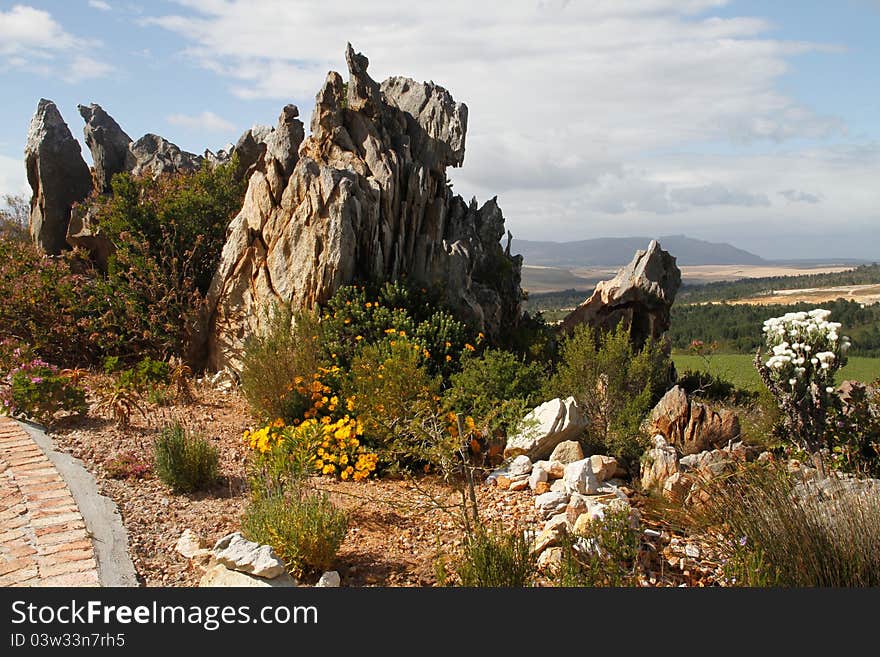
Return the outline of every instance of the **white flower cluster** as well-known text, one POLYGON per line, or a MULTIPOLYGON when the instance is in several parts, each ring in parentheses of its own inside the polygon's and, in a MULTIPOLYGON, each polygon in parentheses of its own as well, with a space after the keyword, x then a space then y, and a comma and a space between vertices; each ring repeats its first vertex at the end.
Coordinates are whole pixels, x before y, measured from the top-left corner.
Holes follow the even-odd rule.
MULTIPOLYGON (((833 373, 839 366, 843 355, 850 346, 849 337, 839 335, 840 323, 829 322, 830 310, 816 309, 809 312, 788 313, 782 316, 765 320, 763 328, 766 343, 773 353, 765 363, 774 378, 785 381, 794 389, 801 383, 807 384, 814 380, 825 385, 833 380, 833 373)), ((831 386, 823 385, 827 390, 831 386)))

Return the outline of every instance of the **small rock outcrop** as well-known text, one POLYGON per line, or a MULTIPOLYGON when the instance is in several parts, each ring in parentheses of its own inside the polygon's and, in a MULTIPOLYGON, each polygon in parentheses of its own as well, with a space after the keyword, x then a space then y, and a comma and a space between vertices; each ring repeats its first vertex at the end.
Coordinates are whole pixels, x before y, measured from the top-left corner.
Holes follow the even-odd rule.
POLYGON ((84 132, 85 142, 91 153, 93 161, 93 172, 95 189, 100 193, 109 193, 112 176, 129 170, 128 161, 130 154, 129 148, 133 140, 100 105, 93 103, 87 106, 79 105, 77 110, 85 121, 84 132))
POLYGON ((54 103, 45 99, 41 99, 30 124, 25 151, 25 162, 28 181, 32 190, 30 217, 30 231, 33 241, 48 254, 57 255, 67 248, 66 237, 73 205, 86 199, 92 190, 92 180, 89 168, 82 157, 80 145, 73 136, 54 103))
POLYGON ((183 150, 159 135, 148 133, 136 141, 130 144, 126 162, 126 169, 134 176, 145 175, 156 176, 167 173, 192 172, 200 168, 203 157, 183 150))
MULTIPOLYGON (((544 403, 532 410, 522 421, 520 431, 509 437, 504 450, 505 458, 523 454, 534 460, 547 458, 559 444, 565 441, 576 440, 582 434, 588 423, 586 416, 585 417, 573 396, 563 400, 558 398, 544 403)), ((574 453, 574 449, 570 448, 567 453, 574 453)), ((561 460, 557 454, 557 460, 561 460)))
POLYGON ((358 281, 407 280, 429 286, 442 286, 452 307, 490 336, 516 325, 521 314, 520 257, 509 256, 499 243, 504 233, 504 218, 494 198, 481 206, 451 194, 445 168, 463 163, 468 110, 440 86, 396 77, 379 84, 367 75, 368 60, 349 46, 346 55, 349 72, 347 88, 339 74, 331 71, 317 97, 309 136, 306 140, 295 107, 287 106, 261 154, 260 140, 252 134, 244 140, 258 153, 241 212, 231 223, 219 266, 206 299, 207 365, 215 370, 227 365, 236 369, 244 339, 261 328, 263 308, 275 302, 289 303, 295 308, 310 308, 329 299, 339 287, 358 281))
POLYGON ((269 545, 261 545, 245 539, 240 533, 236 532, 223 537, 215 544, 213 551, 217 562, 233 570, 268 579, 277 577, 287 572, 284 564, 269 545))
POLYGON ((714 410, 702 403, 689 399, 685 391, 679 386, 673 386, 652 410, 645 423, 645 430, 650 435, 662 434, 667 443, 676 448, 681 455, 695 454, 715 448, 720 448, 740 439, 740 426, 738 416, 728 409, 714 410))
POLYGON ((658 339, 670 326, 670 310, 681 283, 681 274, 674 257, 662 249, 656 240, 652 240, 647 250, 637 252, 632 261, 611 280, 600 282, 590 297, 561 321, 560 330, 570 334, 577 325, 584 324, 603 330, 613 330, 622 320, 628 324, 632 343, 640 348, 649 338, 658 339))

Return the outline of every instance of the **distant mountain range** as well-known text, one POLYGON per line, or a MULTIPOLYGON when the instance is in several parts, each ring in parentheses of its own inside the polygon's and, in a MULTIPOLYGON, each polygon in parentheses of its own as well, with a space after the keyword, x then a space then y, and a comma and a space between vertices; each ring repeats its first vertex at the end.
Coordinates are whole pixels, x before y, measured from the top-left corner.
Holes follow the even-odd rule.
MULTIPOLYGON (((513 238, 511 245, 511 253, 524 255, 524 265, 566 268, 589 267, 617 267, 629 262, 637 250, 647 249, 652 237, 627 237, 623 238, 601 238, 567 242, 532 241, 513 238)), ((679 235, 656 237, 662 248, 677 258, 677 265, 763 265, 769 262, 759 256, 726 243, 714 243, 679 235)))

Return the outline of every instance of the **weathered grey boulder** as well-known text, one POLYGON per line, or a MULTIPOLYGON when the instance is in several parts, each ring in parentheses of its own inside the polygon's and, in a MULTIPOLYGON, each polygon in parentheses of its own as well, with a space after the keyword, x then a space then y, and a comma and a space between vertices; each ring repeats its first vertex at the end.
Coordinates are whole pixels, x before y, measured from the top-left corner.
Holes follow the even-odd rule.
POLYGON ((669 328, 671 307, 681 283, 681 273, 676 264, 676 259, 661 248, 657 240, 651 240, 647 250, 637 252, 633 260, 611 280, 600 282, 591 296, 561 321, 559 330, 570 334, 577 325, 584 324, 606 331, 613 329, 623 320, 629 327, 631 341, 640 348, 649 338, 658 338, 669 328))
POLYGON ((217 562, 233 570, 268 579, 274 578, 285 573, 286 569, 283 562, 269 545, 262 545, 246 540, 238 531, 219 539, 213 549, 217 562))
POLYGON ((335 588, 340 586, 341 580, 339 573, 336 571, 327 571, 322 574, 315 587, 324 588, 335 588))
POLYGON ((191 558, 201 551, 207 548, 208 544, 188 527, 182 534, 175 545, 175 550, 187 559, 191 558))
POLYGON ((30 124, 25 150, 25 163, 28 181, 32 190, 30 217, 30 233, 35 244, 48 254, 57 255, 68 247, 66 239, 72 206, 86 199, 92 190, 91 172, 82 157, 80 145, 73 136, 54 103, 49 100, 41 99, 30 124))
POLYGON ((85 121, 84 134, 86 144, 92 154, 95 189, 101 193, 108 193, 112 190, 110 184, 113 175, 128 171, 127 162, 129 155, 129 147, 133 141, 110 115, 99 104, 93 103, 87 106, 78 105, 78 111, 85 121))
POLYGON ((655 446, 645 452, 641 465, 641 483, 643 490, 662 490, 665 483, 672 475, 680 471, 678 455, 674 447, 668 445, 662 435, 656 435, 653 440, 655 446))
POLYGON ((515 326, 521 317, 520 259, 503 252, 504 217, 494 198, 480 207, 451 193, 445 167, 462 165, 468 110, 439 85, 394 78, 379 86, 367 73, 367 59, 348 48, 346 56, 350 76, 346 92, 341 75, 331 71, 317 95, 310 136, 301 142, 302 127, 293 110, 286 111, 251 175, 242 210, 231 223, 218 268, 207 297, 205 320, 207 365, 215 370, 226 365, 238 369, 243 340, 264 327, 262 309, 277 301, 309 309, 328 300, 340 286, 364 280, 394 280, 404 277, 411 282, 443 289, 451 306, 490 337, 515 326))
POLYGON ((534 460, 546 458, 560 442, 576 438, 582 434, 588 423, 586 418, 574 398, 570 397, 564 400, 558 398, 544 403, 532 410, 523 420, 519 432, 509 437, 504 452, 505 456, 525 454, 534 460))
POLYGON ((736 414, 726 409, 714 410, 704 404, 688 399, 687 394, 680 386, 673 386, 652 410, 645 422, 645 431, 651 435, 662 434, 669 445, 673 446, 683 455, 694 454, 715 448, 720 448, 740 439, 741 434, 739 420, 736 414))
POLYGON ((200 167, 203 157, 183 150, 159 135, 148 133, 136 141, 130 144, 128 153, 126 157, 126 170, 135 176, 146 175, 156 177, 162 174, 185 172, 194 172, 200 167))
POLYGON ((568 504, 570 498, 570 494, 566 492, 548 492, 535 497, 535 508, 542 512, 543 517, 547 518, 565 510, 568 504))

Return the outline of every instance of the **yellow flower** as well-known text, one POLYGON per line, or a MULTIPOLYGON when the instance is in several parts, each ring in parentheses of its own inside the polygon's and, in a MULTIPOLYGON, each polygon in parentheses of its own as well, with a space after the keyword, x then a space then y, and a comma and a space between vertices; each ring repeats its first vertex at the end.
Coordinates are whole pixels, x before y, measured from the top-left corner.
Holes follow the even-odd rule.
POLYGON ((464 346, 466 350, 473 352, 475 349, 473 346, 468 343, 467 342, 464 346))
POLYGON ((360 341, 364 338, 360 335, 357 335, 355 338, 356 341, 360 341))
POLYGON ((446 355, 445 358, 446 362, 448 362, 452 360, 452 357, 450 355, 446 355))

